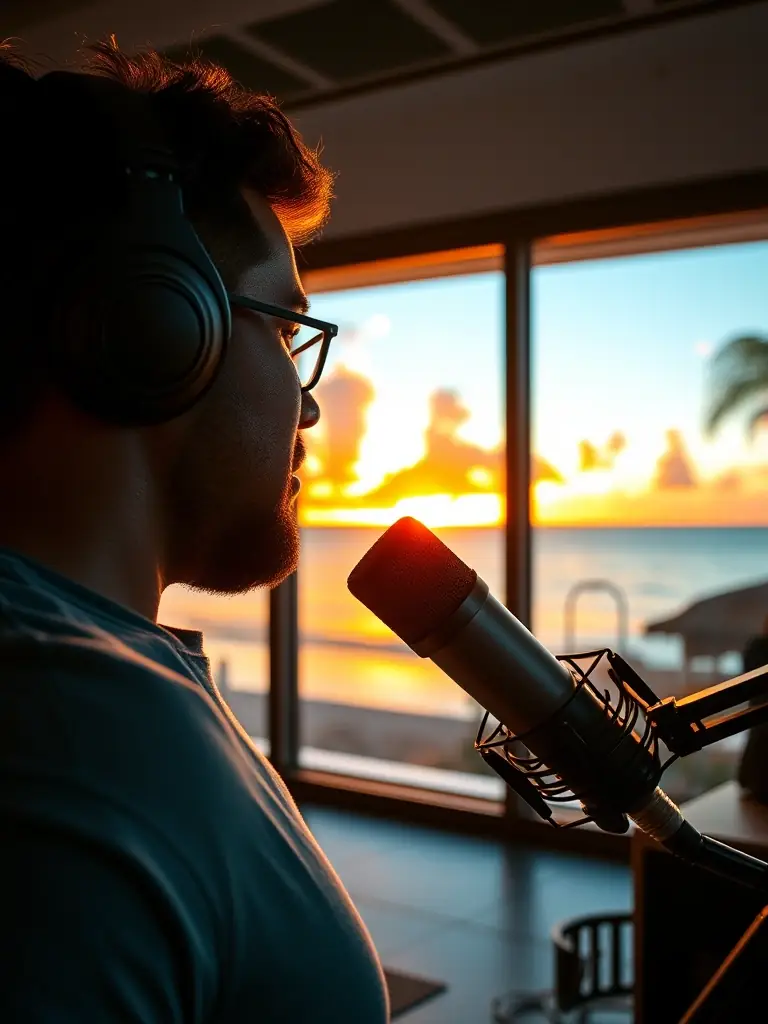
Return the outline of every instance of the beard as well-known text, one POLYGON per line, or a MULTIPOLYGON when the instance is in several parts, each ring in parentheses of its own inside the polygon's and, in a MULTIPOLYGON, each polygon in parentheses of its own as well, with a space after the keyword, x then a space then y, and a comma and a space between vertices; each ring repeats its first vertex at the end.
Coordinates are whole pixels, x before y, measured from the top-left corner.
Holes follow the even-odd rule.
POLYGON ((184 559, 187 567, 181 578, 169 582, 180 582, 193 589, 214 596, 234 596, 259 588, 275 588, 297 569, 300 543, 296 501, 289 484, 277 508, 267 514, 242 514, 224 527, 212 516, 206 523, 207 528, 196 531, 197 538, 185 541, 185 552, 192 552, 192 558, 184 559))

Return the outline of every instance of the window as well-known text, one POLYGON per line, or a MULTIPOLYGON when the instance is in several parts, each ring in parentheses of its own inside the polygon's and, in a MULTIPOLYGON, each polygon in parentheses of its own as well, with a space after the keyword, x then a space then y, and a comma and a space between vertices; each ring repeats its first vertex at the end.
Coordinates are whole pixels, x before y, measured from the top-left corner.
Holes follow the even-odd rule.
POLYGON ((267 699, 269 687, 269 649, 268 645, 269 597, 267 591, 261 590, 232 597, 211 596, 176 585, 165 590, 160 604, 158 621, 167 625, 201 631, 204 635, 204 649, 211 665, 211 672, 219 690, 245 729, 264 753, 269 754, 267 699))
POLYGON ((432 663, 417 656, 347 592, 346 579, 354 565, 388 525, 405 515, 414 515, 435 532, 503 597, 504 289, 501 248, 491 246, 305 275, 314 315, 341 325, 316 394, 323 415, 319 426, 305 434, 309 452, 300 497, 302 556, 298 577, 299 609, 302 766, 499 799, 505 788, 473 749, 481 709, 432 663))
MULTIPOLYGON (((609 646, 624 654, 660 697, 693 692, 742 672, 741 654, 749 639, 768 630, 768 310, 768 218, 749 215, 544 239, 535 246, 531 288, 532 330, 532 403, 533 631, 556 654, 609 646), (724 396, 723 414, 708 432, 705 426, 718 395, 724 396)), ((665 787, 675 799, 685 800, 733 776, 744 740, 743 734, 676 762, 663 778, 665 787)))

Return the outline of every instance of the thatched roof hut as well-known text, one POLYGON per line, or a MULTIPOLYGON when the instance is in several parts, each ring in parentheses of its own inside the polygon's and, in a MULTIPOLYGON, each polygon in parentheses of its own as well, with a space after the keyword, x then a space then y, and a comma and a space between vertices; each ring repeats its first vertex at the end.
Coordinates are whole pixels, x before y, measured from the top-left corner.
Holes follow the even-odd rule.
POLYGON ((646 624, 644 634, 664 634, 681 636, 684 641, 686 662, 699 655, 715 657, 732 652, 741 653, 751 638, 765 632, 765 625, 768 614, 768 582, 714 595, 694 602, 674 617, 646 624))

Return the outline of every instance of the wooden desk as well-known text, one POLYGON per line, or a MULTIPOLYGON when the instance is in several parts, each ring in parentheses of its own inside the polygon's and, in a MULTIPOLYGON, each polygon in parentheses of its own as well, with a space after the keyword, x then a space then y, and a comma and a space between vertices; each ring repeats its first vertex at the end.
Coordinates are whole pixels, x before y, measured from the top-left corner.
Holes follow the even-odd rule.
MULTIPOLYGON (((675 1024, 768 900, 758 893, 678 860, 637 830, 630 841, 635 901, 634 943, 636 990, 635 1024, 675 1024)), ((680 807, 688 821, 703 833, 760 858, 768 860, 768 808, 743 795, 740 786, 734 781, 722 785, 680 807)), ((766 968, 766 1003, 768 1007, 768 964, 766 968)))

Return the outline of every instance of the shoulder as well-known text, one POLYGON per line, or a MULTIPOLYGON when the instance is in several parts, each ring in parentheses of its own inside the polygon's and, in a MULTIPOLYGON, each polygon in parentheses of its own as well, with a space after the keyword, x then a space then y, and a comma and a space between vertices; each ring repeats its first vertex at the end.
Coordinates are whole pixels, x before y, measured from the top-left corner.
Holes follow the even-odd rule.
POLYGON ((201 685, 169 665, 136 652, 114 636, 37 637, 0 632, 0 791, 6 810, 10 803, 39 807, 42 811, 99 829, 108 808, 137 833, 165 835, 168 843, 183 843, 224 813, 220 791, 232 792, 225 782, 235 775, 232 762, 240 756, 231 729, 201 685))
MULTIPOLYGON (((193 707, 205 691, 185 673, 182 660, 172 658, 170 644, 168 657, 146 654, 117 635, 98 629, 56 633, 0 629, 0 706, 9 709, 26 707, 40 716, 39 725, 53 727, 56 723, 47 716, 53 712, 75 722, 80 720, 92 739, 89 715, 95 716, 101 724, 112 723, 121 732, 141 722, 144 730, 151 729, 152 716, 146 714, 151 708, 159 715, 173 711, 181 705, 193 707)), ((4 719, 0 714, 0 730, 4 719)))

